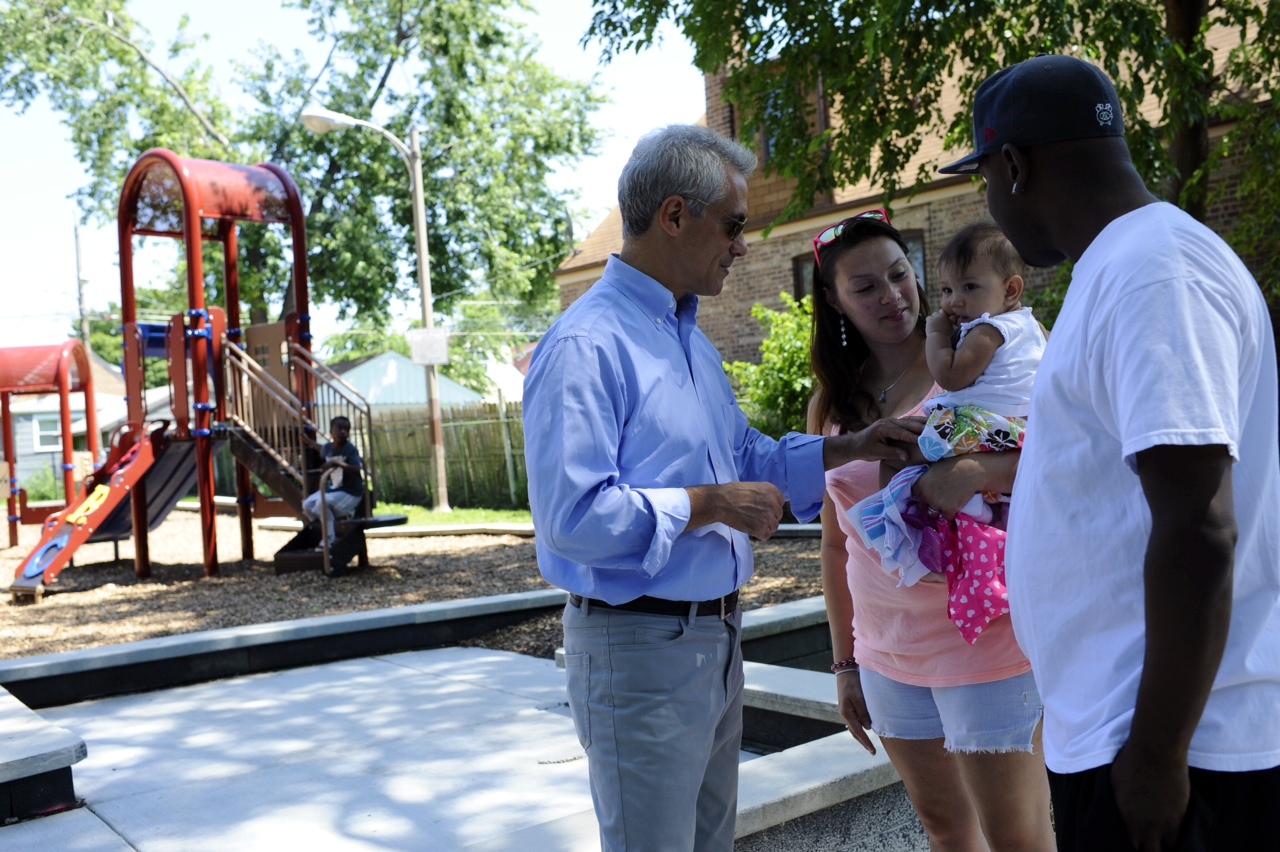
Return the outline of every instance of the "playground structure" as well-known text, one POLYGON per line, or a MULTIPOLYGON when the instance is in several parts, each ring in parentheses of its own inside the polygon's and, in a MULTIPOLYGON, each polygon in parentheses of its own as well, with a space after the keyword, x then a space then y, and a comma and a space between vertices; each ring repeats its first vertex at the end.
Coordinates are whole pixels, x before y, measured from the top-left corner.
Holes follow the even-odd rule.
POLYGON ((66 505, 70 503, 75 492, 75 476, 70 399, 72 393, 83 393, 88 451, 95 462, 100 458, 100 439, 97 425, 92 372, 85 345, 77 340, 69 340, 59 345, 0 348, 0 424, 3 430, 3 448, 9 486, 8 504, 9 547, 18 546, 18 523, 40 523, 59 509, 55 507, 34 508, 27 505, 25 492, 19 488, 11 400, 14 395, 55 393, 59 396, 62 451, 63 491, 66 505))
POLYGON ((136 577, 150 576, 148 534, 195 484, 199 500, 204 576, 218 575, 213 463, 215 442, 227 442, 236 462, 236 497, 243 560, 254 559, 252 516, 267 506, 249 474, 253 473, 292 512, 301 515, 302 500, 319 486, 320 449, 333 416, 346 416, 352 424, 350 441, 365 449, 365 501, 358 518, 338 527, 340 538, 331 549, 314 529, 306 528, 276 556, 277 571, 321 566, 328 574, 340 573, 354 556, 367 565, 364 529, 405 522, 403 516, 371 518, 375 476, 369 404, 310 353, 305 222, 299 192, 287 172, 272 163, 246 166, 183 157, 155 148, 137 159, 123 185, 118 221, 127 417, 112 441, 108 457, 64 510, 46 519, 40 544, 18 569, 10 591, 16 600, 36 600, 70 563, 79 544, 133 533, 136 577), (291 289, 294 309, 279 323, 241 328, 238 234, 240 222, 288 225, 293 257, 291 289), (138 322, 133 273, 134 236, 170 237, 184 242, 188 309, 162 326, 138 322), (166 357, 173 423, 152 420, 146 410, 143 363, 146 357, 166 357), (207 239, 223 244, 223 308, 206 304, 202 244, 207 239))

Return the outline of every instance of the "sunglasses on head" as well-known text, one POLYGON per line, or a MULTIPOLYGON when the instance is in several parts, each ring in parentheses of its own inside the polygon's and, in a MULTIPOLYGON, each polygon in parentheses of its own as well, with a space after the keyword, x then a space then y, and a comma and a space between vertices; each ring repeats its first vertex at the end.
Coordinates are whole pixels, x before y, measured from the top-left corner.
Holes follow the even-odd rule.
POLYGON ((822 231, 812 240, 816 265, 821 269, 819 254, 820 249, 836 241, 844 232, 847 226, 860 220, 876 220, 892 227, 887 211, 881 208, 877 208, 860 213, 846 219, 822 231))
POLYGON ((714 211, 728 220, 725 224, 726 226, 726 234, 731 242, 737 239, 743 232, 748 222, 746 216, 740 219, 725 212, 711 203, 702 200, 694 196, 686 195, 686 199, 697 202, 714 211))

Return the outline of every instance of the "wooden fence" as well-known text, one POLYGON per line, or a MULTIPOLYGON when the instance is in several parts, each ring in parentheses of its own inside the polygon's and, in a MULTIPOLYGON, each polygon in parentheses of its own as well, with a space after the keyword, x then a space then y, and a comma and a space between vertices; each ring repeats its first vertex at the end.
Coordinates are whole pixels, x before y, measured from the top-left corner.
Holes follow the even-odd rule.
MULTIPOLYGON (((442 414, 449 503, 453 506, 479 508, 528 508, 521 404, 513 403, 445 407, 442 414)), ((377 498, 384 501, 433 505, 435 476, 429 408, 425 406, 373 412, 373 439, 378 473, 377 498)))

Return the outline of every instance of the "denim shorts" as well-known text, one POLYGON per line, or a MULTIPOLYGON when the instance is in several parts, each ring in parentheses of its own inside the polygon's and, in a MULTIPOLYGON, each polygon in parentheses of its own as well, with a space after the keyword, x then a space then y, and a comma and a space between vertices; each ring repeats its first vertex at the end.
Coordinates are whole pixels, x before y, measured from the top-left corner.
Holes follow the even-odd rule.
POLYGON ((864 668, 859 675, 873 730, 879 737, 910 740, 943 739, 946 751, 971 753, 1032 752, 1034 734, 1043 713, 1043 707, 1031 672, 994 682, 949 687, 923 687, 903 684, 864 668))

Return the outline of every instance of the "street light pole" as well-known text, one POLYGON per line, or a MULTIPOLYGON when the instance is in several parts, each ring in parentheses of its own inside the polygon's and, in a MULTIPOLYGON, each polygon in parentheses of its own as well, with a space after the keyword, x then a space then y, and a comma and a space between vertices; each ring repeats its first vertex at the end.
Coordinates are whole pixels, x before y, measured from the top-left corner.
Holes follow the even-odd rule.
MULTIPOLYGON (((421 146, 418 129, 415 125, 410 132, 410 160, 412 177, 413 214, 416 248, 418 260, 417 271, 421 299, 423 328, 429 331, 433 329, 433 309, 430 277, 421 146)), ((436 498, 433 509, 440 512, 452 512, 448 500, 444 442, 441 407, 438 385, 437 368, 433 362, 425 365, 436 476, 436 498)))
MULTIPOLYGON (((308 129, 318 134, 358 126, 374 130, 387 138, 401 155, 410 170, 417 269, 421 301, 423 328, 429 332, 433 329, 433 303, 430 279, 422 158, 419 134, 416 126, 411 129, 409 146, 383 127, 367 121, 319 107, 309 106, 302 111, 299 118, 308 129)), ((438 385, 437 367, 435 363, 424 364, 430 413, 430 420, 435 466, 434 512, 451 512, 448 497, 442 417, 438 385)))

